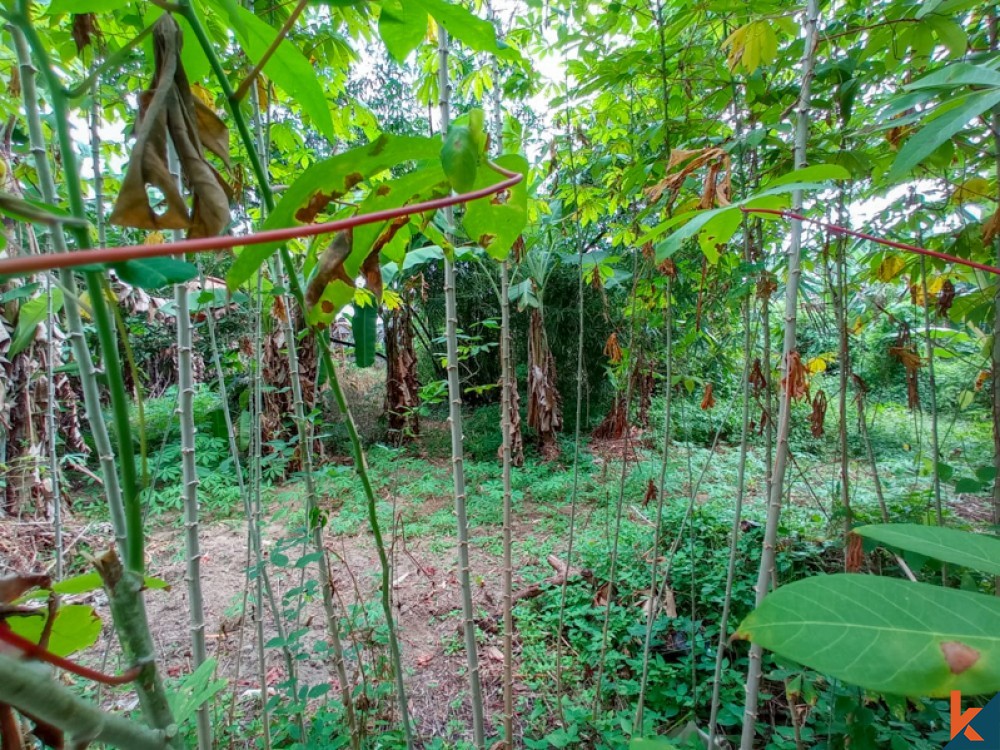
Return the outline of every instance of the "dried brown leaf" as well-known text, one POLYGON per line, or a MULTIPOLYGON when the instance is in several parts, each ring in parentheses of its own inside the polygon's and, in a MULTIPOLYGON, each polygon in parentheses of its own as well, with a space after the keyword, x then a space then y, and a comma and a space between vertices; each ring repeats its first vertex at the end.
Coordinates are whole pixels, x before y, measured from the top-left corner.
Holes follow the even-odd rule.
POLYGON ((941 317, 947 317, 955 298, 955 288, 950 279, 946 279, 943 283, 936 301, 936 308, 937 314, 941 317))
POLYGON ((616 332, 612 332, 606 341, 603 352, 609 359, 612 364, 616 364, 621 361, 623 354, 619 344, 616 332))
POLYGON ((700 407, 703 410, 711 410, 716 404, 714 397, 714 388, 712 383, 707 383, 705 387, 702 401, 700 407))
POLYGON ((820 390, 816 394, 812 402, 812 411, 809 418, 811 433, 815 438, 823 437, 824 432, 825 416, 827 409, 827 397, 824 391, 820 390))
POLYGON ((1000 233, 1000 208, 998 208, 987 221, 983 223, 982 234, 984 244, 990 244, 1000 233))
POLYGON ((225 127, 206 106, 199 108, 180 60, 181 36, 180 27, 170 14, 163 14, 154 26, 154 78, 152 90, 141 96, 135 144, 130 157, 126 174, 111 219, 114 224, 146 229, 188 229, 188 238, 219 235, 229 223, 229 188, 215 169, 205 158, 202 150, 206 147, 228 160, 228 134, 224 135, 225 127), (192 209, 189 217, 184 199, 167 165, 167 137, 173 145, 184 181, 192 196, 192 209), (150 205, 146 191, 146 185, 154 185, 165 195, 167 208, 160 214, 150 205), (199 128, 206 127, 204 144, 199 128))
POLYGON ((383 291, 383 282, 379 260, 379 251, 373 250, 366 258, 362 265, 361 270, 366 282, 366 288, 373 293, 377 302, 381 302, 383 291))
POLYGON ((656 499, 658 493, 656 485, 651 477, 648 481, 643 503, 643 507, 647 507, 651 501, 656 499))
POLYGON ((809 398, 809 392, 807 374, 807 369, 801 360, 799 353, 797 351, 793 351, 788 355, 786 376, 782 379, 782 385, 790 395, 792 399, 804 399, 809 398))
POLYGON ((91 45, 95 38, 99 39, 101 35, 94 13, 73 14, 71 34, 79 54, 86 47, 91 45))

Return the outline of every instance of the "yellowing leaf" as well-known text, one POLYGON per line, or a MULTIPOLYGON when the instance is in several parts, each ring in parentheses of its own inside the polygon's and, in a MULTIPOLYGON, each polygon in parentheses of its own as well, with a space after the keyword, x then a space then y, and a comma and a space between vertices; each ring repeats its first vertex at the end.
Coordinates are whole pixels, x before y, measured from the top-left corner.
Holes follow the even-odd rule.
POLYGON ((400 295, 394 291, 387 289, 383 290, 383 302, 389 311, 399 309, 402 305, 402 299, 400 295))
POLYGON ((204 104, 211 109, 214 108, 214 95, 206 88, 198 83, 193 83, 191 86, 191 92, 204 104))
POLYGON ((723 48, 729 47, 729 52, 727 60, 731 71, 740 63, 746 72, 753 73, 758 67, 772 63, 777 58, 777 38, 773 29, 767 21, 758 20, 736 30, 723 42, 723 48))
POLYGON ((880 281, 888 282, 897 277, 902 271, 905 266, 903 259, 897 256, 891 256, 884 259, 878 267, 877 276, 880 281))
POLYGON ((808 360, 806 367, 811 374, 816 374, 825 372, 827 368, 827 362, 820 356, 808 360))
MULTIPOLYGON (((928 281, 927 286, 927 292, 928 296, 931 301, 935 300, 941 291, 947 278, 944 274, 928 281)), ((923 284, 918 282, 914 284, 913 297, 913 301, 915 305, 924 305, 923 284)))
POLYGON ((986 178, 980 177, 974 177, 955 187, 951 197, 951 201, 956 204, 960 205, 968 203, 982 203, 988 200, 996 200, 996 191, 991 189, 990 183, 986 178))
POLYGON ((730 70, 734 70, 742 56, 746 41, 746 35, 747 27, 736 28, 722 43, 722 49, 729 48, 729 53, 727 59, 727 63, 730 70))
POLYGON ((148 234, 144 240, 144 244, 149 245, 161 244, 165 242, 165 238, 162 232, 157 231, 153 231, 148 234))
POLYGON ((827 351, 819 354, 811 359, 806 363, 806 367, 810 374, 815 374, 825 372, 830 364, 836 361, 837 357, 837 353, 832 351, 827 351))
POLYGON ((354 290, 353 303, 356 307, 365 307, 375 304, 375 297, 370 291, 364 288, 357 288, 354 290))

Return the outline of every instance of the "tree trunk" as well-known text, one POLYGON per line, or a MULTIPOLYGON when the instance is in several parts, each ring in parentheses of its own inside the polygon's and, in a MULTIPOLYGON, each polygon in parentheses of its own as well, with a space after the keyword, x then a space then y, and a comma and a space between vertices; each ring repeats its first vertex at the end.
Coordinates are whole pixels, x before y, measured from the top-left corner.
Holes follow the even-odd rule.
POLYGON ((420 403, 419 394, 420 385, 417 376, 417 362, 413 338, 412 315, 409 305, 404 303, 387 315, 385 336, 387 361, 386 410, 388 416, 390 444, 399 446, 410 441, 419 434, 419 416, 416 410, 420 403))
POLYGON ((528 425, 537 432, 541 454, 545 460, 555 459, 559 454, 559 446, 555 434, 562 429, 561 398, 556 386, 556 373, 554 359, 548 344, 544 326, 544 317, 541 308, 532 308, 529 322, 528 425))

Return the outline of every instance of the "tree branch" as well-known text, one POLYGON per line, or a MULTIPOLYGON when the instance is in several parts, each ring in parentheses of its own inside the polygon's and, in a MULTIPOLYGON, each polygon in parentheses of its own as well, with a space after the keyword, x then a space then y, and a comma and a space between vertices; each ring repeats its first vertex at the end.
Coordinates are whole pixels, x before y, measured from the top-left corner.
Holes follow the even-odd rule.
POLYGON ((262 57, 233 94, 232 101, 234 105, 240 102, 271 57, 275 52, 307 5, 308 0, 300 0, 297 4, 262 57))
POLYGON ((38 720, 62 730, 75 742, 97 741, 128 750, 164 750, 169 747, 168 733, 151 729, 113 714, 103 712, 97 707, 83 700, 50 677, 45 669, 36 664, 0 654, 0 702, 8 704, 38 720))

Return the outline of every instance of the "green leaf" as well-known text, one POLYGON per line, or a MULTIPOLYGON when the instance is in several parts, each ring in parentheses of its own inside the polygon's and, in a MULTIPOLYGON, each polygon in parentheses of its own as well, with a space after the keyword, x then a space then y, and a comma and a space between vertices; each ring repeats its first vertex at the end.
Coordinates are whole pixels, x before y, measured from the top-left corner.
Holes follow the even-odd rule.
POLYGON ((410 53, 419 46, 427 31, 427 13, 425 9, 410 0, 383 0, 378 23, 379 34, 391 56, 402 63, 410 53))
POLYGON ((881 524, 866 526, 854 529, 855 533, 892 547, 912 551, 934 559, 1000 576, 1000 539, 980 534, 943 527, 908 524, 881 524))
MULTIPOLYGON (((523 231, 527 221, 527 176, 529 168, 528 162, 521 155, 504 155, 495 160, 497 165, 521 174, 525 177, 508 192, 506 199, 503 203, 494 203, 494 197, 490 196, 467 203, 463 218, 463 226, 471 239, 485 249, 490 256, 498 260, 505 259, 514 243, 523 231)), ((502 176, 489 169, 480 169, 475 188, 487 187, 502 180, 502 176)))
POLYGON ((676 745, 664 739, 637 738, 630 741, 629 746, 629 750, 676 750, 676 745))
MULTIPOLYGON (((64 657, 90 647, 97 641, 101 631, 101 621, 92 607, 87 605, 70 604, 59 607, 51 632, 48 644, 48 650, 58 656, 64 657)), ((35 643, 39 642, 46 619, 46 617, 8 617, 7 622, 13 632, 35 643)))
POLYGON ((935 10, 942 2, 942 0, 923 0, 920 7, 915 15, 915 18, 920 19, 935 11, 935 10))
POLYGON ((61 595, 75 595, 95 591, 103 588, 103 583, 99 574, 95 572, 91 572, 71 577, 53 584, 52 591, 61 595))
POLYGON ((951 57, 956 58, 964 55, 968 46, 968 38, 962 26, 952 18, 941 16, 931 16, 924 21, 934 32, 940 43, 946 47, 951 57))
POLYGON ((249 449, 252 426, 250 411, 245 410, 240 413, 237 429, 239 445, 240 449, 245 451, 249 449))
POLYGON ((491 53, 504 60, 520 63, 525 62, 518 51, 497 40, 496 31, 492 23, 474 15, 463 6, 451 4, 442 0, 409 0, 431 15, 453 37, 475 51, 491 53))
POLYGON ((888 182, 896 182, 942 145, 967 126, 972 120, 1000 103, 1000 91, 993 90, 974 93, 968 96, 962 105, 935 119, 933 123, 924 127, 914 135, 910 137, 900 150, 887 176, 888 182))
POLYGON ((127 0, 52 0, 48 9, 49 15, 57 15, 61 14, 110 13, 126 7, 131 3, 127 0))
POLYGON ((191 718, 200 707, 210 700, 226 686, 226 681, 222 679, 214 679, 216 660, 210 657, 200 665, 197 670, 185 677, 167 691, 169 703, 174 721, 177 725, 182 725, 191 718))
POLYGON ((833 677, 871 690, 903 695, 943 697, 958 689, 965 695, 993 694, 1000 690, 1000 636, 995 625, 1000 619, 1000 600, 990 596, 929 585, 867 575, 839 574, 813 577, 783 586, 771 593, 741 624, 735 636, 750 640, 779 655, 833 677))
MULTIPOLYGON (((12 358, 26 348, 34 338, 38 325, 47 318, 49 303, 48 294, 43 294, 26 302, 20 306, 16 328, 6 356, 12 358)), ((62 290, 54 286, 51 290, 53 314, 62 309, 63 301, 63 295, 62 290)))
MULTIPOLYGON (((330 109, 316 71, 300 50, 285 37, 279 44, 273 55, 269 58, 263 69, 275 84, 293 97, 318 130, 332 143, 336 140, 330 109)), ((214 0, 217 7, 229 17, 244 52, 255 64, 260 61, 278 35, 278 31, 253 13, 237 4, 214 0)))
MULTIPOLYGON (((341 198, 362 181, 393 167, 412 161, 420 161, 439 158, 440 140, 436 138, 413 136, 395 136, 383 135, 371 143, 349 150, 311 166, 284 192, 280 201, 263 224, 264 230, 301 225, 312 221, 317 211, 302 212, 310 203, 341 198)), ((234 290, 249 279, 266 260, 280 247, 282 243, 267 243, 246 247, 240 251, 227 276, 227 285, 234 290)))
POLYGON ((0 213, 17 221, 40 223, 55 226, 61 224, 85 228, 89 227, 89 221, 71 215, 63 209, 43 202, 20 198, 0 190, 0 213))
MULTIPOLYGON (((103 588, 102 578, 95 572, 91 572, 64 579, 53 584, 51 591, 61 595, 75 595, 92 592, 103 588)), ((169 584, 162 579, 146 575, 143 580, 143 588, 150 590, 163 589, 170 589, 169 584)), ((34 589, 18 599, 18 602, 47 598, 50 590, 44 589, 34 589)))
POLYGON ((362 368, 372 367, 375 360, 375 348, 377 332, 377 307, 373 304, 356 306, 352 320, 352 330, 355 346, 355 363, 357 367, 362 368))
POLYGON ((720 254, 720 248, 726 244, 741 225, 742 217, 739 211, 721 212, 706 223, 699 234, 699 244, 709 263, 714 266, 718 261, 720 254))
POLYGON ((441 161, 444 171, 456 192, 461 193, 471 191, 475 182, 479 159, 479 154, 469 128, 464 126, 452 126, 449 130, 443 144, 441 152, 441 161))
POLYGON ((808 166, 782 175, 770 181, 764 186, 765 192, 769 189, 777 186, 795 183, 811 183, 827 180, 851 179, 851 173, 842 165, 825 163, 808 166))
MULTIPOLYGON (((448 195, 450 191, 450 186, 438 159, 418 166, 416 170, 406 175, 374 186, 359 208, 359 213, 363 215, 448 195)), ((356 227, 353 232, 352 252, 345 261, 345 272, 352 277, 358 273, 363 262, 385 231, 391 226, 392 222, 379 222, 356 227)))
POLYGON ((168 257, 155 257, 136 260, 130 260, 120 263, 112 264, 112 267, 123 281, 146 290, 157 290, 170 285, 182 283, 194 278, 198 275, 197 267, 193 264, 168 257))
POLYGON ((965 477, 957 480, 954 487, 956 494, 978 494, 984 489, 982 483, 977 480, 970 477, 965 477))
POLYGON ((414 270, 439 261, 444 260, 444 254, 441 248, 435 245, 431 245, 407 252, 402 269, 404 275, 414 270))
POLYGON ((903 87, 906 90, 915 90, 935 88, 951 90, 959 86, 977 86, 1000 87, 1000 72, 988 67, 964 63, 953 63, 946 67, 933 72, 903 87))
MULTIPOLYGON (((800 181, 809 176, 821 179, 844 179, 850 176, 848 171, 839 165, 825 164, 801 169, 778 178, 758 193, 726 207, 688 213, 673 217, 639 239, 641 245, 664 232, 664 227, 668 228, 690 219, 682 226, 655 247, 657 263, 675 254, 684 241, 703 231, 710 223, 723 237, 725 229, 732 226, 733 214, 739 214, 741 206, 757 208, 774 208, 773 197, 800 191, 812 191, 826 188, 825 183, 800 181)), ((708 257, 712 256, 712 250, 708 250, 708 257)))

